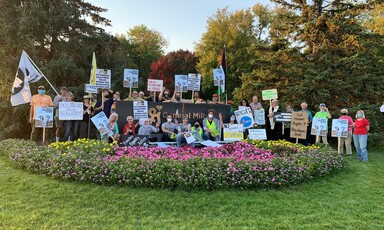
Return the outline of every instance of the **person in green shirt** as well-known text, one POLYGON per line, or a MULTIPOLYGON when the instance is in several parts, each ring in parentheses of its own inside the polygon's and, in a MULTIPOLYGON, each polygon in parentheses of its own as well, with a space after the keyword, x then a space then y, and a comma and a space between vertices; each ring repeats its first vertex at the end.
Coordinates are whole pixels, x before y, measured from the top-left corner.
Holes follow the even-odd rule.
MULTIPOLYGON (((331 114, 330 114, 328 109, 324 103, 321 103, 319 106, 320 111, 316 113, 314 117, 319 118, 326 118, 327 120, 331 118, 331 114)), ((321 138, 324 144, 328 144, 327 137, 327 129, 326 131, 326 135, 324 136, 316 135, 316 143, 320 143, 321 140, 321 138)), ((328 123, 327 122, 326 127, 328 127, 328 123)))

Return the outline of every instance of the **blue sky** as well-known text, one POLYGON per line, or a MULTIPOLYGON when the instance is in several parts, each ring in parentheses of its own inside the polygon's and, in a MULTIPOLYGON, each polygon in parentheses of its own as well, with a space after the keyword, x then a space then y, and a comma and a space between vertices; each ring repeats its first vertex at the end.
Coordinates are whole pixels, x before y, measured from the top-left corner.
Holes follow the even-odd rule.
POLYGON ((191 0, 187 1, 183 0, 163 0, 159 1, 141 0, 137 1, 127 0, 87 0, 93 4, 109 10, 101 15, 111 20, 112 27, 107 27, 106 31, 112 34, 125 34, 132 26, 143 24, 150 28, 158 31, 168 40, 168 47, 164 50, 167 52, 180 49, 185 49, 193 51, 195 43, 199 41, 203 33, 206 32, 207 18, 215 14, 218 9, 228 7, 229 11, 233 11, 253 6, 257 2, 264 4, 270 4, 269 0, 191 0))

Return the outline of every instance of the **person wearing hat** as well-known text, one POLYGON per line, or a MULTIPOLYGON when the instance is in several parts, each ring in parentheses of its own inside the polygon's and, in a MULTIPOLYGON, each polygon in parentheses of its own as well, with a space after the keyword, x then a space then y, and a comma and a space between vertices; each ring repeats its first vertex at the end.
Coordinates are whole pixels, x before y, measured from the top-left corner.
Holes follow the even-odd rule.
MULTIPOLYGON (((318 118, 322 118, 326 119, 326 127, 328 127, 328 119, 332 118, 331 117, 331 114, 330 114, 328 109, 324 103, 321 103, 319 106, 320 111, 316 113, 314 117, 318 118)), ((320 143, 320 142, 322 138, 323 143, 328 145, 327 136, 327 129, 326 132, 325 136, 316 135, 316 143, 320 143)))
POLYGON ((352 134, 353 120, 348 114, 349 111, 345 108, 341 110, 341 116, 338 118, 341 119, 348 120, 348 134, 347 138, 343 138, 343 137, 340 138, 340 142, 338 148, 338 152, 341 156, 343 154, 344 146, 345 144, 346 154, 346 155, 351 156, 352 154, 352 149, 351 145, 352 139, 352 134))
POLYGON ((62 137, 62 132, 61 132, 64 127, 64 122, 63 120, 59 120, 59 103, 61 102, 65 102, 66 100, 67 89, 66 87, 62 87, 60 90, 60 95, 56 95, 54 98, 53 103, 55 110, 55 117, 56 135, 56 142, 59 142, 61 137, 62 137))
POLYGON ((220 141, 221 128, 223 128, 222 116, 223 115, 219 114, 219 119, 215 118, 214 116, 215 112, 213 109, 209 109, 208 111, 208 115, 207 117, 203 119, 203 131, 204 129, 203 138, 205 140, 220 141))
POLYGON ((83 96, 83 118, 80 123, 79 129, 80 129, 79 137, 82 138, 87 138, 88 136, 88 130, 90 119, 90 118, 93 114, 93 109, 90 103, 90 98, 88 95, 84 95, 86 96, 83 96))
POLYGON ((31 100, 30 105, 29 124, 30 122, 31 124, 32 129, 30 139, 33 141, 37 141, 37 137, 40 133, 41 128, 37 128, 35 127, 36 113, 36 109, 39 107, 44 107, 42 108, 49 107, 54 107, 51 96, 45 94, 45 87, 43 86, 39 86, 38 89, 38 94, 33 95, 31 100))
POLYGON ((218 101, 218 96, 216 93, 212 95, 212 100, 207 103, 209 104, 225 104, 222 102, 218 101))

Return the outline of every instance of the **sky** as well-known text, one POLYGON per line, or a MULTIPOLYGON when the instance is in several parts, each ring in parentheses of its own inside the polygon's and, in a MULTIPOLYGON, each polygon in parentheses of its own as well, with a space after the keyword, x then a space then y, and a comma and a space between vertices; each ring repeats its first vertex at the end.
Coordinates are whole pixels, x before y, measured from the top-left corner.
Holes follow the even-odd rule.
POLYGON ((159 1, 153 0, 140 0, 136 1, 128 0, 87 0, 92 4, 109 10, 101 15, 111 20, 112 27, 106 27, 106 32, 113 34, 125 34, 133 26, 142 24, 161 33, 168 42, 168 47, 164 50, 168 52, 182 49, 192 51, 194 50, 194 44, 198 43, 204 32, 206 33, 207 19, 215 14, 217 10, 227 7, 230 12, 246 8, 251 7, 258 2, 265 5, 270 4, 268 0, 178 0, 163 0, 159 1))

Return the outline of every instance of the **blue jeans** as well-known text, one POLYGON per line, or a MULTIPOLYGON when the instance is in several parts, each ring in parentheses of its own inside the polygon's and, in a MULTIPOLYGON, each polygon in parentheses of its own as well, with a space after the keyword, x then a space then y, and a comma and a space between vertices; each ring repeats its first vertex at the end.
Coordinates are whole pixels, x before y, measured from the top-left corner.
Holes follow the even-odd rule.
POLYGON ((73 141, 77 139, 77 138, 78 120, 69 120, 65 122, 65 126, 66 128, 64 137, 64 141, 68 141, 69 136, 70 138, 70 140, 73 141))
POLYGON ((177 147, 181 147, 182 143, 187 143, 186 138, 185 139, 184 134, 177 134, 176 139, 177 143, 177 147))
POLYGON ((366 134, 359 135, 357 134, 353 134, 353 138, 355 147, 357 152, 357 158, 362 160, 364 161, 368 161, 367 143, 367 139, 368 135, 366 134))
POLYGON ((219 135, 215 137, 211 137, 213 136, 208 132, 206 130, 203 134, 203 139, 205 140, 220 141, 220 137, 219 135))

